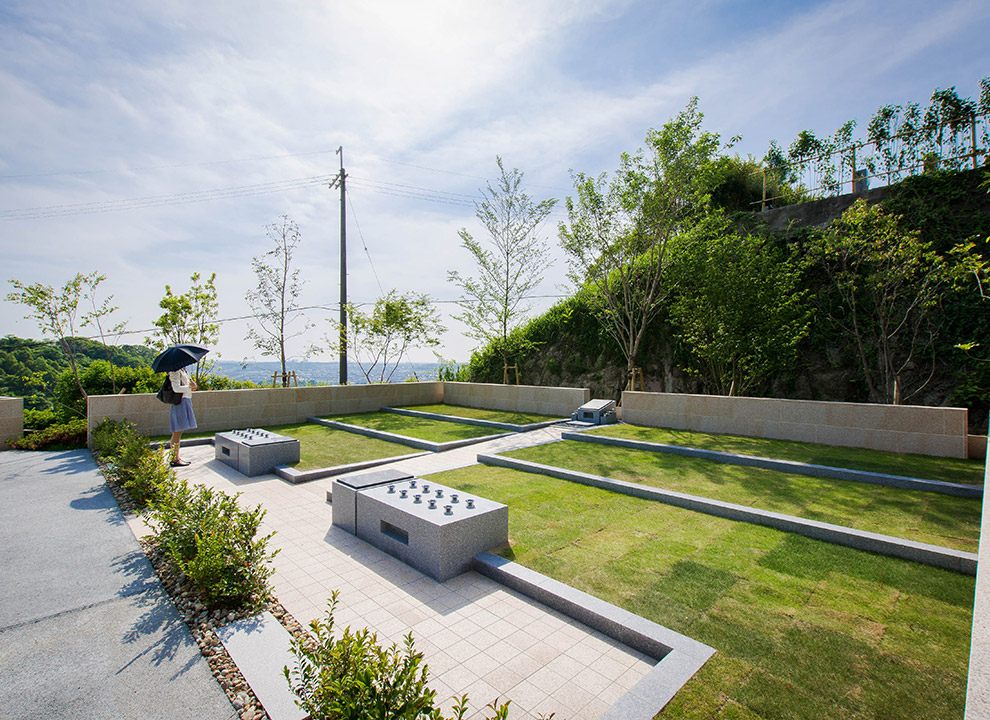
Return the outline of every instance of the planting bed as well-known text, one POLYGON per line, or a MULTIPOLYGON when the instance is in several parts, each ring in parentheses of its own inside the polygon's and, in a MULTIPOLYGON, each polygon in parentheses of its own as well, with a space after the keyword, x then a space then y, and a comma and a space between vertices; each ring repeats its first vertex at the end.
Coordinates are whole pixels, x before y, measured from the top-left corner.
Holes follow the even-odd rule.
POLYGON ((363 413, 327 416, 325 419, 433 442, 442 443, 492 435, 492 429, 441 421, 404 416, 386 412, 363 413))
POLYGON ((694 495, 848 527, 971 552, 978 550, 982 501, 927 492, 810 477, 757 468, 721 464, 702 459, 592 444, 565 441, 536 446, 505 453, 510 457, 694 495))
POLYGON ((788 718, 961 718, 964 709, 974 586, 974 578, 902 560, 854 550, 766 528, 698 514, 691 511, 550 478, 500 468, 474 467, 431 475, 429 479, 510 505, 510 548, 506 557, 716 648, 718 652, 660 713, 659 718, 741 718, 773 720, 788 718))
POLYGON ((592 429, 588 433, 635 440, 764 457, 939 481, 983 486, 985 465, 984 460, 967 460, 885 452, 857 448, 837 447, 792 441, 710 434, 692 431, 638 426, 623 423, 592 429))
POLYGON ((524 425, 562 420, 558 417, 531 413, 485 409, 436 403, 423 405, 407 406, 399 409, 411 410, 485 421, 518 425, 524 425))

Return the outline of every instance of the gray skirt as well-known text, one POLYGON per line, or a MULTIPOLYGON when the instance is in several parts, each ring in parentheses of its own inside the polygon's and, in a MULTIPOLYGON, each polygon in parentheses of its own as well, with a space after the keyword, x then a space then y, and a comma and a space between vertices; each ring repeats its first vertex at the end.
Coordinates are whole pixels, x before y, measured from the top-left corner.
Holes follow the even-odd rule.
POLYGON ((179 432, 197 428, 197 426, 190 398, 182 398, 181 404, 176 405, 172 405, 170 411, 170 432, 179 432))

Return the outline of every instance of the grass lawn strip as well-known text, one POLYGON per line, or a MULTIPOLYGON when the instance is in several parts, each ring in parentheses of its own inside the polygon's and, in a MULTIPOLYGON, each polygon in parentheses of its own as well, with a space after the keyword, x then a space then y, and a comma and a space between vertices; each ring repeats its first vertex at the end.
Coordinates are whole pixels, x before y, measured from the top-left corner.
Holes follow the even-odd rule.
MULTIPOLYGON (((370 438, 311 423, 298 423, 287 425, 265 427, 264 430, 297 439, 300 443, 300 461, 289 466, 296 470, 303 471, 334 467, 371 460, 399 456, 409 454, 410 450, 407 446, 382 440, 370 438)), ((183 435, 183 441, 194 438, 213 437, 217 432, 200 432, 183 435)), ((151 439, 167 442, 169 437, 164 437, 151 439)))
POLYGON ((638 426, 622 423, 590 429, 586 433, 687 447, 786 460, 946 482, 983 486, 985 465, 982 460, 968 460, 886 452, 858 448, 838 447, 793 441, 711 434, 684 430, 638 426))
POLYGON ((493 429, 487 428, 398 415, 386 412, 372 412, 351 414, 326 416, 328 420, 359 426, 437 443, 442 443, 491 435, 493 429))
POLYGON ((423 405, 405 406, 398 409, 412 410, 472 419, 519 425, 523 425, 561 420, 561 417, 511 411, 494 410, 436 403, 423 405))
POLYGON ((736 504, 969 552, 978 551, 982 501, 925 492, 810 477, 757 468, 721 464, 694 458, 568 441, 562 441, 506 452, 505 456, 736 504))
POLYGON ((957 483, 951 483, 843 468, 809 464, 800 462, 679 446, 576 432, 563 432, 560 439, 625 447, 652 452, 663 452, 728 464, 734 464, 835 480, 858 482, 947 494, 956 496, 982 499, 983 487, 957 483))
POLYGON ((965 698, 975 578, 923 565, 846 548, 767 528, 727 520, 598 489, 500 468, 478 466, 431 475, 436 481, 510 505, 510 559, 711 646, 719 651, 664 709, 659 718, 740 718, 772 720, 792 718, 962 717, 965 698))

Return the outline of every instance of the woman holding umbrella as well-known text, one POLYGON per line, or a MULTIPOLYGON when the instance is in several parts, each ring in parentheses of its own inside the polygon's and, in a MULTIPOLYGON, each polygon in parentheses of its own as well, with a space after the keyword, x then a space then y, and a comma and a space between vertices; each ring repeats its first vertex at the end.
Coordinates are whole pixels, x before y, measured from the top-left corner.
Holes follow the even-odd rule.
POLYGON ((184 344, 171 347, 161 353, 152 364, 152 369, 156 372, 167 371, 169 381, 175 393, 181 394, 182 398, 180 403, 171 405, 170 412, 170 424, 171 438, 170 443, 171 457, 170 466, 175 467, 189 466, 190 462, 179 459, 179 449, 182 433, 197 427, 191 401, 192 392, 198 388, 184 368, 198 361, 209 351, 201 346, 184 344))
POLYGON ((174 392, 182 394, 182 400, 179 404, 171 405, 170 412, 170 425, 171 437, 170 442, 172 467, 187 467, 190 463, 179 458, 179 447, 183 432, 197 427, 191 401, 192 392, 197 389, 197 385, 184 368, 169 372, 168 376, 174 392))

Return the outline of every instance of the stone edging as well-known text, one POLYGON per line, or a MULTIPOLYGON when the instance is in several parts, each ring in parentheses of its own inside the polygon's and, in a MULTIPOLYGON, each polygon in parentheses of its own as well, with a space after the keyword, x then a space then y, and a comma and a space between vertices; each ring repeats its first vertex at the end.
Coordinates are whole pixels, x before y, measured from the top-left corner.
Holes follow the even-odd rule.
POLYGON ((762 525, 853 548, 901 558, 975 576, 978 558, 977 554, 870 532, 750 507, 603 477, 496 455, 478 454, 479 463, 541 474, 667 504, 732 520, 762 525))
POLYGON ((471 418, 399 408, 381 407, 381 411, 412 417, 416 417, 489 428, 505 430, 512 432, 526 432, 561 423, 565 418, 526 424, 517 424, 471 418))
POLYGON ((473 564, 475 570, 501 584, 525 595, 659 661, 657 665, 620 699, 602 716, 602 720, 650 720, 707 661, 716 652, 713 648, 581 591, 487 551, 475 557, 473 564))
POLYGON ((429 454, 425 452, 416 452, 402 455, 357 462, 333 467, 322 468, 306 471, 299 471, 284 465, 276 465, 273 472, 284 480, 294 484, 298 484, 315 480, 339 475, 423 456, 429 454))
POLYGON ((507 436, 512 433, 502 433, 474 438, 438 443, 359 426, 321 418, 311 417, 306 421, 373 438, 406 445, 414 448, 431 452, 441 452, 471 445, 507 436))
POLYGON ((701 449, 598 435, 592 435, 564 432, 560 439, 595 443, 653 452, 659 452, 704 459, 716 462, 754 467, 814 477, 866 483, 978 499, 982 498, 984 491, 981 486, 977 486, 863 471, 792 461, 701 449))

